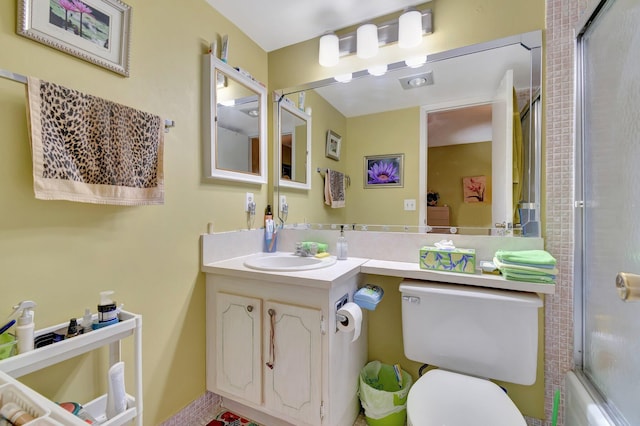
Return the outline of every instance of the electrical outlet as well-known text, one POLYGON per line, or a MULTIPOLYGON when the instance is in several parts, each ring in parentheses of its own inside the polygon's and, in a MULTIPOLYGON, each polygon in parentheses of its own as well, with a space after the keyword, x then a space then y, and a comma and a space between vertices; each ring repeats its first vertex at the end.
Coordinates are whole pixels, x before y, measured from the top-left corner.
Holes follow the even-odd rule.
POLYGON ((416 209, 416 200, 414 199, 405 199, 404 202, 404 210, 407 211, 415 211, 416 209))
POLYGON ((279 207, 281 211, 283 211, 283 207, 287 204, 286 197, 285 195, 280 195, 279 202, 279 207))
POLYGON ((245 206, 245 210, 246 212, 250 212, 251 208, 250 209, 251 204, 255 202, 254 199, 254 194, 249 192, 247 192, 246 195, 245 206))

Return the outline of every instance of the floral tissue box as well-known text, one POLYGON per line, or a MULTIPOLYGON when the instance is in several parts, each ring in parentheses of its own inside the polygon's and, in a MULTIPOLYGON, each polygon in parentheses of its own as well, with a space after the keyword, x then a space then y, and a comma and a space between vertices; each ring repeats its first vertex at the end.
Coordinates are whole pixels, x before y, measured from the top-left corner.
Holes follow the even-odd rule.
POLYGON ((425 269, 452 272, 475 274, 475 266, 476 260, 475 249, 463 249, 459 248, 449 249, 440 249, 436 247, 429 246, 425 246, 420 249, 420 256, 419 263, 421 269, 425 269))

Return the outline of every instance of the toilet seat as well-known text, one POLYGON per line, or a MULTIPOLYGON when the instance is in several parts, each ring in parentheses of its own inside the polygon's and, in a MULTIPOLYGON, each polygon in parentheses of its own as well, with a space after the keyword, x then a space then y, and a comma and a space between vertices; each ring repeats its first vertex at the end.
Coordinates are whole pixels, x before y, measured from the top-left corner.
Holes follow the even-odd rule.
POLYGON ((457 426, 480 425, 503 426, 526 426, 525 420, 513 402, 500 387, 491 381, 439 369, 429 371, 416 381, 409 391, 407 405, 407 418, 409 426, 457 426))

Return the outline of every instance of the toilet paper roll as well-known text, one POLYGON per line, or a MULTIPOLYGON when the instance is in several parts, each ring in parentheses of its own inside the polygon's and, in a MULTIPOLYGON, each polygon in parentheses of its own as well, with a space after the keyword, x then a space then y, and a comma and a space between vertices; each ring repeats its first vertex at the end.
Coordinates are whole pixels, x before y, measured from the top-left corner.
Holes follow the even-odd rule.
POLYGON ((340 332, 350 333, 352 330, 354 334, 351 342, 356 341, 360 335, 362 324, 362 310, 356 303, 349 302, 337 311, 337 314, 342 315, 346 318, 344 321, 337 320, 337 327, 340 332))

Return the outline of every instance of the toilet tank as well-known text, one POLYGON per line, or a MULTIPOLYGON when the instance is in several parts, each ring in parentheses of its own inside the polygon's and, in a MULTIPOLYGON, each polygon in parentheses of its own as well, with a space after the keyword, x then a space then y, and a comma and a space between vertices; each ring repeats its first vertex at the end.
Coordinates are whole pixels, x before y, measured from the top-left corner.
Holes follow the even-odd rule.
POLYGON ((538 339, 538 311, 543 302, 537 294, 532 293, 410 280, 404 280, 399 287, 402 297, 402 324, 405 356, 409 359, 466 374, 526 385, 534 384, 536 378, 538 339))

